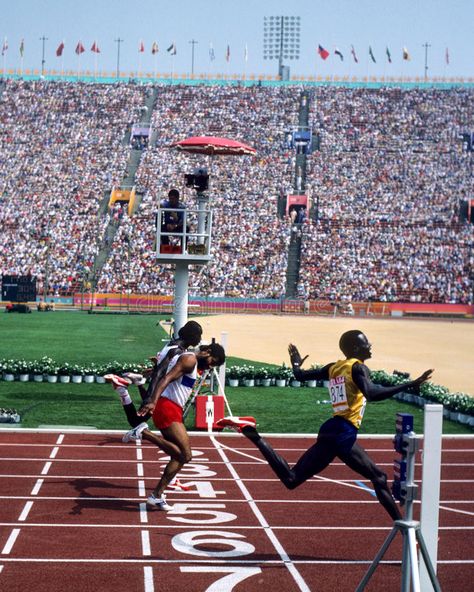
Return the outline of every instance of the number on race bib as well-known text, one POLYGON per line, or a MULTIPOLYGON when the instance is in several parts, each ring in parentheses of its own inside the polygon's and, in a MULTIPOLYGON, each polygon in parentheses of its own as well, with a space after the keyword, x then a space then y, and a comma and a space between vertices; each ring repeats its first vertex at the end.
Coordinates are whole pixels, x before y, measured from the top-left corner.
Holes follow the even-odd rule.
POLYGON ((347 395, 344 377, 340 376, 334 378, 329 381, 329 392, 331 399, 332 406, 335 412, 343 411, 348 409, 347 395))

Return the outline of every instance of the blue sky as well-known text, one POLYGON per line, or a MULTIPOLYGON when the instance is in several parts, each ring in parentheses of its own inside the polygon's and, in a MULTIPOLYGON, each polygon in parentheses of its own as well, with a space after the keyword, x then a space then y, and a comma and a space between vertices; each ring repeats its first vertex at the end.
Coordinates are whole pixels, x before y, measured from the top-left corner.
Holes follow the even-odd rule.
POLYGON ((142 72, 164 72, 191 73, 191 40, 195 39, 194 73, 254 74, 277 74, 277 61, 263 60, 263 16, 301 16, 300 60, 287 60, 292 75, 385 76, 424 76, 425 59, 424 42, 431 44, 428 55, 428 76, 474 76, 474 46, 472 42, 472 25, 474 21, 474 0, 297 0, 289 1, 227 0, 126 0, 0 0, 1 12, 0 37, 8 39, 8 49, 1 58, 6 68, 20 68, 20 42, 24 39, 23 68, 41 68, 42 44, 40 37, 45 36, 45 69, 95 70, 95 55, 89 50, 96 40, 101 52, 97 59, 98 70, 115 71, 117 64, 117 38, 124 39, 120 46, 120 69, 127 72, 137 70, 140 64, 142 72), (321 60, 316 51, 319 43, 332 54, 326 61, 321 60), (74 50, 80 39, 86 49, 79 62, 74 50), (65 43, 63 58, 56 57, 55 52, 63 38, 65 43), (173 41, 178 49, 173 58, 165 51, 173 41), (411 57, 410 62, 402 59, 402 47, 407 47, 411 57), (159 52, 155 58, 150 54, 153 41, 159 45, 159 52), (350 52, 351 43, 355 49, 360 63, 355 64, 350 52), (209 56, 209 43, 214 46, 215 60, 211 63, 209 56), (336 47, 344 54, 344 61, 332 53, 336 47), (370 61, 368 52, 370 44, 377 63, 370 61), (140 39, 144 41, 145 53, 138 53, 140 39), (392 55, 392 64, 387 63, 386 46, 392 55), (230 48, 230 61, 226 61, 227 44, 230 48), (449 47, 449 66, 444 57, 449 47), (244 57, 246 44, 248 49, 248 62, 244 57))

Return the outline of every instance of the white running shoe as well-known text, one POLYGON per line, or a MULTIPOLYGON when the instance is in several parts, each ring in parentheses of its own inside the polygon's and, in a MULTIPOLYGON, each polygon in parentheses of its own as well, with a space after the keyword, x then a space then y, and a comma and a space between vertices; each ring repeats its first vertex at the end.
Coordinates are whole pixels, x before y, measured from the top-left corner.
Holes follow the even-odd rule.
POLYGON ((141 374, 129 372, 122 374, 124 375, 122 376, 131 381, 132 384, 137 385, 141 385, 145 384, 146 380, 144 376, 141 374))
POLYGON ((242 428, 249 426, 256 428, 256 419, 250 416, 240 417, 233 416, 228 416, 217 421, 215 425, 219 428, 229 428, 236 431, 241 432, 242 428))
POLYGON ((174 490, 190 491, 191 487, 187 485, 182 483, 177 477, 173 481, 168 484, 167 489, 174 490))
POLYGON ((142 422, 142 423, 128 431, 123 437, 122 440, 123 442, 127 443, 131 441, 141 441, 142 438, 141 435, 144 430, 148 428, 148 424, 146 422, 142 422))
POLYGON ((168 504, 166 500, 166 497, 163 493, 159 499, 152 493, 147 499, 147 505, 151 506, 156 509, 162 511, 169 511, 174 508, 168 504))
POLYGON ((111 383, 114 389, 116 389, 120 387, 126 387, 133 383, 130 379, 120 377, 120 376, 112 374, 107 374, 102 377, 108 382, 111 383))

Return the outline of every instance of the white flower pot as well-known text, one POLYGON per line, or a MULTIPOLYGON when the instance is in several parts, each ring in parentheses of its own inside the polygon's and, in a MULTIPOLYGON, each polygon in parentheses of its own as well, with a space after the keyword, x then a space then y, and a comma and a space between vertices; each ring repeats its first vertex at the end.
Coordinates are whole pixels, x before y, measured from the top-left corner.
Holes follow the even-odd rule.
POLYGON ((468 425, 472 427, 474 427, 474 416, 469 416, 469 418, 468 425))
POLYGON ((29 374, 25 373, 23 373, 19 375, 19 381, 24 382, 28 382, 29 380, 29 374))
POLYGON ((265 378, 267 379, 261 379, 261 386, 265 387, 269 387, 271 384, 271 379, 269 378, 265 378))
POLYGON ((36 374, 33 376, 33 380, 36 382, 43 382, 43 375, 41 374, 36 374))
POLYGON ((4 381, 8 381, 9 382, 14 381, 14 374, 8 373, 4 373, 3 376, 4 381))
POLYGON ((469 424, 470 416, 466 414, 463 413, 459 413, 458 421, 462 424, 469 424))
POLYGON ((253 379, 244 379, 244 386, 249 387, 254 387, 255 385, 255 380, 253 379))
POLYGON ((306 381, 306 383, 305 383, 307 387, 315 388, 317 385, 317 381, 315 380, 308 380, 310 381, 306 381))
POLYGON ((59 378, 60 383, 70 383, 71 377, 68 375, 60 375, 59 378))
POLYGON ((56 375, 48 375, 47 377, 47 381, 50 383, 56 383, 58 380, 58 376, 56 375))
POLYGON ((295 388, 300 387, 301 387, 301 382, 296 380, 292 380, 290 383, 290 386, 295 388))
POLYGON ((100 384, 104 384, 106 382, 104 377, 102 376, 95 376, 95 379, 96 383, 100 384))
POLYGON ((94 375, 85 375, 83 381, 86 383, 93 383, 95 379, 94 375))
POLYGON ((81 375, 73 375, 72 378, 72 382, 78 384, 83 382, 83 376, 81 375))
POLYGON ((276 379, 275 382, 276 386, 279 387, 285 387, 286 385, 286 380, 284 379, 276 379))
POLYGON ((239 385, 239 380, 237 379, 233 379, 229 378, 228 380, 230 388, 231 387, 238 387, 239 385))

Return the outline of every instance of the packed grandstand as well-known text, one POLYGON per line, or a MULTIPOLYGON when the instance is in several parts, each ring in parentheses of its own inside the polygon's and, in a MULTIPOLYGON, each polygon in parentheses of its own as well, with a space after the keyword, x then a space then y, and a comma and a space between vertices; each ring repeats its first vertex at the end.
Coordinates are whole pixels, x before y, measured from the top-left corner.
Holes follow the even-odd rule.
POLYGON ((301 243, 294 295, 302 300, 473 303, 474 225, 461 217, 460 204, 474 198, 473 155, 459 139, 474 128, 474 89, 460 86, 448 89, 388 87, 381 88, 314 86, 119 84, 5 80, 0 85, 0 225, 2 230, 1 273, 36 276, 39 294, 62 296, 83 290, 171 295, 173 291, 173 268, 158 263, 155 256, 155 213, 170 187, 178 187, 188 207, 196 200, 192 190, 183 191, 183 177, 197 166, 207 165, 211 180, 209 193, 214 219, 211 265, 191 270, 191 293, 212 297, 279 298, 287 292, 290 243, 296 235, 301 243), (141 197, 137 209, 130 215, 123 207, 105 208, 112 188, 123 185, 136 144, 130 141, 130 129, 147 113, 153 140, 142 144, 132 181, 141 197), (169 148, 173 142, 197 135, 225 136, 243 141, 256 149, 256 156, 214 157, 181 154, 169 148), (319 139, 317 149, 306 155, 304 179, 297 179, 298 155, 285 140, 286 132, 299 126, 302 93, 308 97, 309 127, 319 139), (280 206, 282 197, 301 189, 312 201, 305 220, 295 223, 280 206), (99 268, 96 260, 105 252, 107 256, 99 268))

